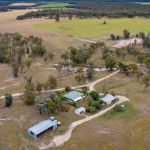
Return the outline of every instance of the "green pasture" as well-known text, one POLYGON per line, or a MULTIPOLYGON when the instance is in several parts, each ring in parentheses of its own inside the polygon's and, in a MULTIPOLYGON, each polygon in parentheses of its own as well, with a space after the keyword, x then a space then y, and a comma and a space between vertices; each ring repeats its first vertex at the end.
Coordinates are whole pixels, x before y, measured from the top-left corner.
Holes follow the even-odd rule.
POLYGON ((46 4, 36 7, 39 9, 46 9, 57 10, 62 9, 60 10, 64 10, 73 9, 68 7, 73 5, 70 4, 68 3, 55 2, 51 2, 51 3, 46 4))
POLYGON ((139 18, 135 18, 129 19, 130 18, 116 19, 109 19, 104 18, 100 19, 74 19, 70 21, 71 20, 60 20, 60 22, 53 22, 46 24, 39 24, 32 26, 37 29, 41 29, 46 30, 51 32, 55 32, 66 35, 71 36, 83 38, 94 38, 104 36, 108 36, 111 34, 117 34, 122 35, 122 31, 125 29, 127 29, 133 34, 135 34, 142 31, 147 33, 150 32, 150 19, 139 18), (106 21, 106 24, 103 24, 104 21, 106 21))

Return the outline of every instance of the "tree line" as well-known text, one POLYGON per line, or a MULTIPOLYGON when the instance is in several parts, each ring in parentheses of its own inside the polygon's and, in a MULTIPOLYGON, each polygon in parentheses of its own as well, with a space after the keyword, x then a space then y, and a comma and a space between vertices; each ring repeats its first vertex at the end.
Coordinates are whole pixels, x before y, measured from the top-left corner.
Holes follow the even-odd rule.
POLYGON ((75 7, 75 8, 71 10, 43 10, 33 11, 26 13, 23 15, 17 16, 17 18, 15 19, 21 20, 31 18, 36 18, 47 17, 51 19, 54 19, 59 20, 59 18, 66 17, 67 17, 70 19, 72 19, 72 17, 81 18, 79 19, 94 18, 99 18, 103 17, 116 18, 126 17, 131 18, 138 16, 139 17, 144 17, 149 18, 150 16, 150 5, 145 5, 130 3, 89 3, 79 3, 73 7, 75 7))
POLYGON ((32 63, 32 59, 31 58, 37 57, 41 57, 45 55, 46 54, 46 50, 43 45, 42 42, 43 42, 41 38, 36 37, 32 36, 24 37, 22 36, 18 33, 7 33, 3 34, 0 34, 0 63, 5 63, 11 65, 12 69, 12 74, 13 72, 14 77, 18 77, 18 72, 22 73, 26 66, 29 71, 29 69, 32 63))

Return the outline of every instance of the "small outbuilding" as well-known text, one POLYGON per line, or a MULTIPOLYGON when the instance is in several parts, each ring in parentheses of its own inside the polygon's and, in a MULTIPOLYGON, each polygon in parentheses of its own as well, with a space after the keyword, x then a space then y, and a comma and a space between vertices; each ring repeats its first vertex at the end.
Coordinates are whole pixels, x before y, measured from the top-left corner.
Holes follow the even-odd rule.
POLYGON ((47 120, 45 120, 35 125, 28 129, 28 135, 35 139, 37 138, 43 133, 49 130, 53 130, 57 128, 58 124, 58 121, 54 119, 56 118, 52 117, 47 120))
POLYGON ((83 107, 79 107, 81 108, 77 108, 75 111, 75 114, 80 115, 84 114, 86 111, 87 110, 83 107))
POLYGON ((116 97, 113 96, 109 94, 108 93, 105 97, 101 98, 102 101, 107 104, 111 104, 112 102, 116 100, 116 97))
POLYGON ((84 100, 85 97, 84 94, 77 91, 71 91, 67 93, 64 95, 64 98, 68 100, 76 103, 80 101, 84 100))

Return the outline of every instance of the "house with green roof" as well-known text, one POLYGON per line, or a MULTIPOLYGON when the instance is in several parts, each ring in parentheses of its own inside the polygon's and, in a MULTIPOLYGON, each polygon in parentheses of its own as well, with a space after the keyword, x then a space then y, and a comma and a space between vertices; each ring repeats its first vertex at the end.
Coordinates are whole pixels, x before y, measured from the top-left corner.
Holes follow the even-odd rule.
POLYGON ((70 101, 73 102, 77 103, 78 102, 84 100, 85 97, 84 94, 77 91, 71 91, 67 93, 64 95, 64 97, 65 99, 70 101))

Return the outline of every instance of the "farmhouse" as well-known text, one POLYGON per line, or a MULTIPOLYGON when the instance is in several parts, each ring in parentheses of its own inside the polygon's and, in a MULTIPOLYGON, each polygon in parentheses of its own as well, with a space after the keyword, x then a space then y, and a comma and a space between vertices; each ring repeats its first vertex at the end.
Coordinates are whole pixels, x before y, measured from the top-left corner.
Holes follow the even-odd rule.
POLYGON ((81 108, 78 108, 75 110, 75 114, 80 115, 84 114, 86 110, 84 107, 79 107, 81 108))
POLYGON ((56 118, 52 117, 47 120, 45 120, 35 125, 28 129, 28 135, 35 139, 37 138, 43 133, 48 130, 52 130, 56 129, 58 125, 58 121, 54 119, 56 118))
POLYGON ((85 98, 84 94, 76 91, 72 91, 64 95, 64 98, 68 100, 76 103, 77 102, 81 101, 85 98))
POLYGON ((108 93, 105 97, 101 98, 102 101, 107 104, 111 104, 112 102, 116 100, 116 97, 113 96, 109 94, 108 93))

